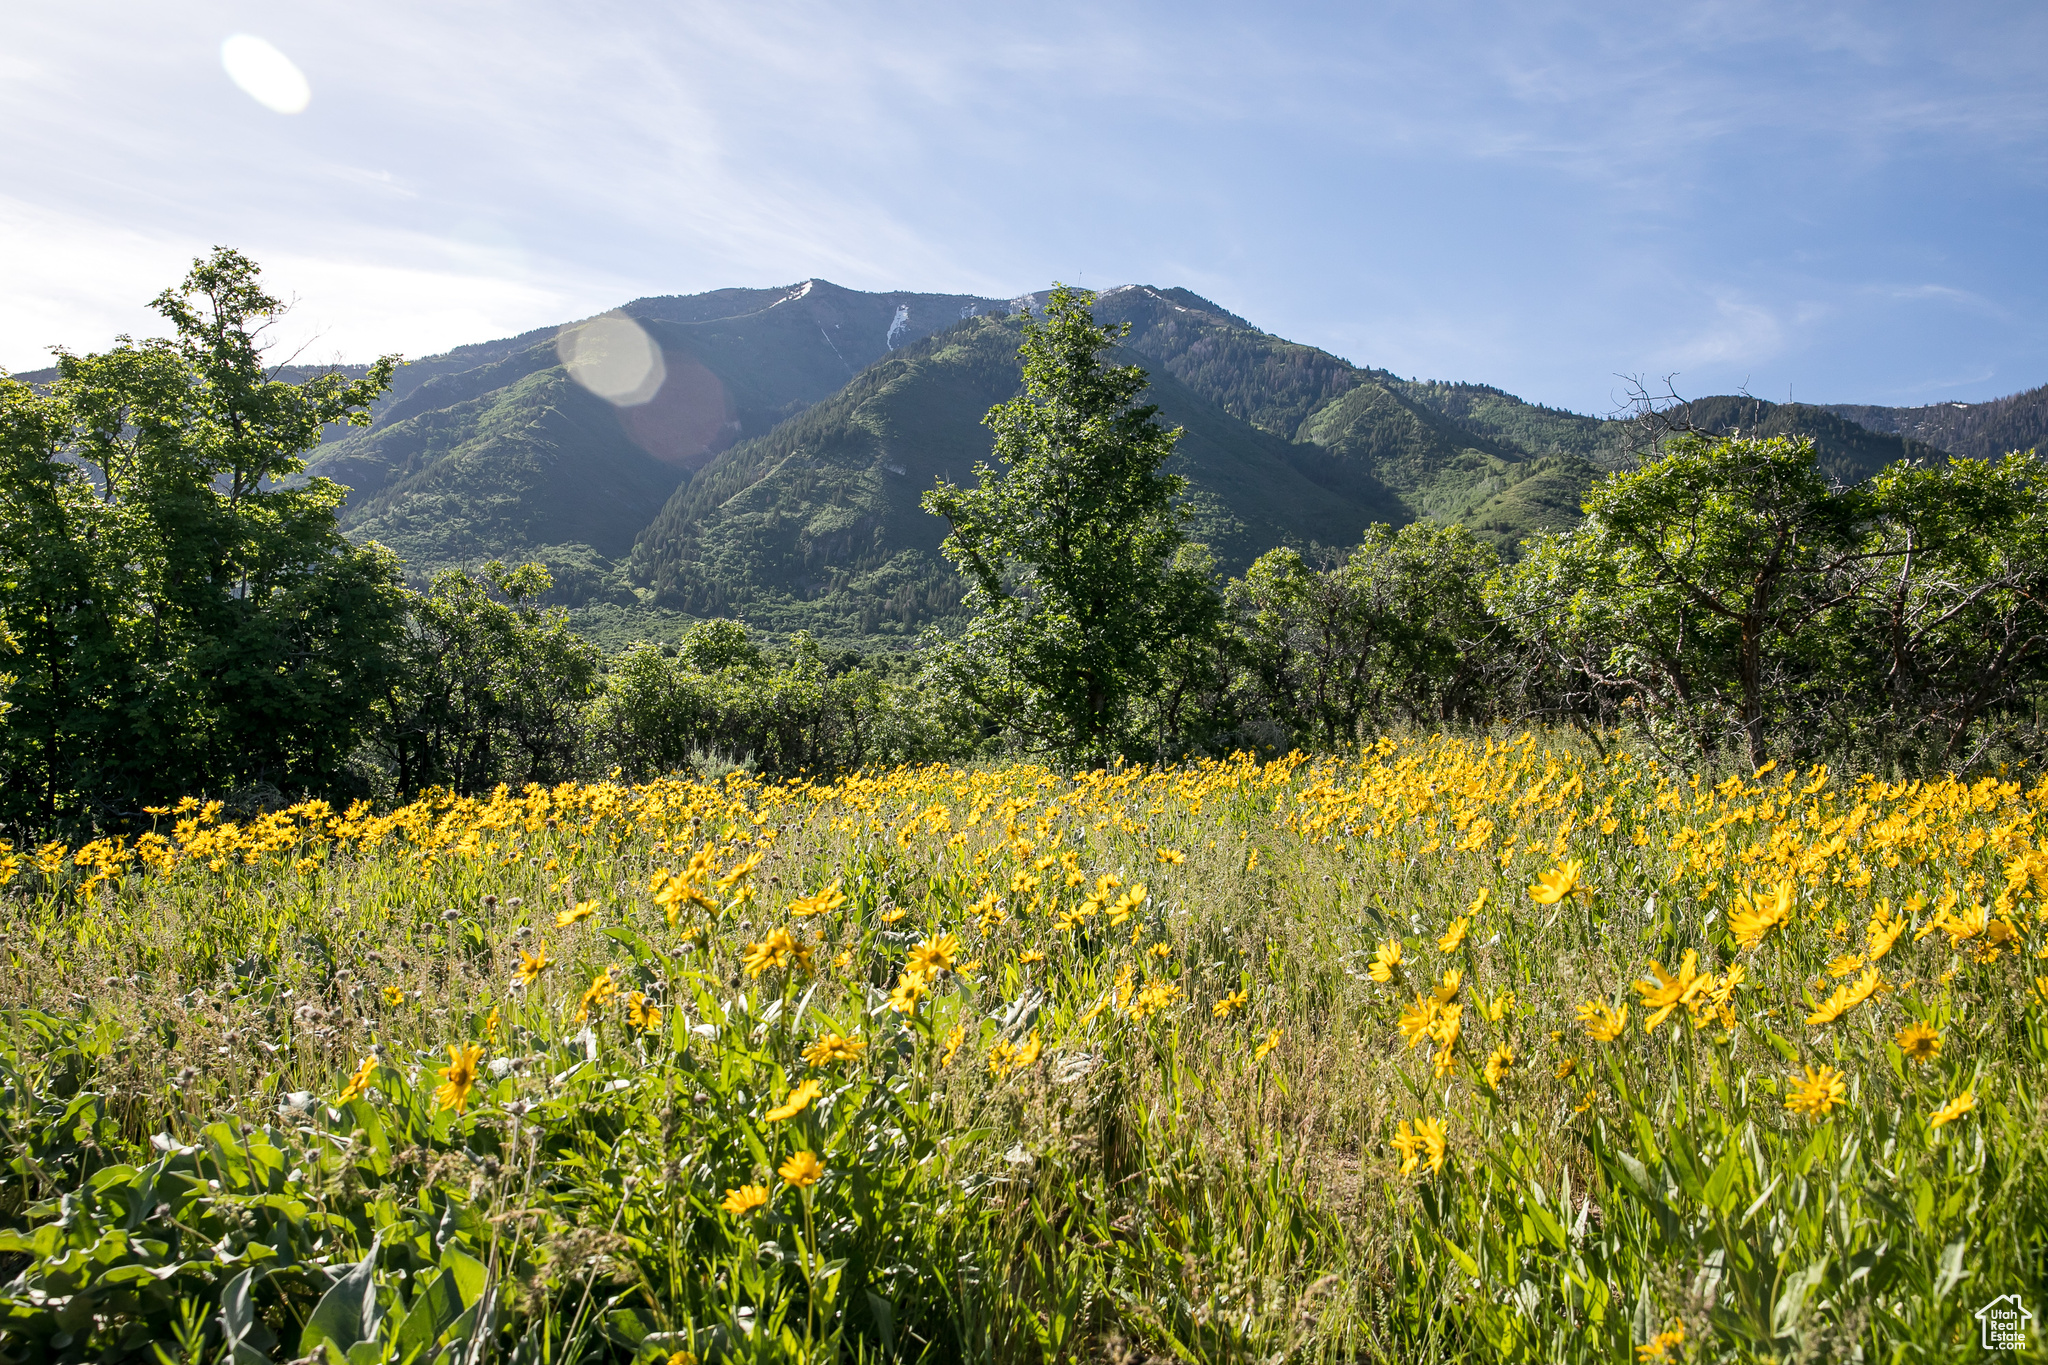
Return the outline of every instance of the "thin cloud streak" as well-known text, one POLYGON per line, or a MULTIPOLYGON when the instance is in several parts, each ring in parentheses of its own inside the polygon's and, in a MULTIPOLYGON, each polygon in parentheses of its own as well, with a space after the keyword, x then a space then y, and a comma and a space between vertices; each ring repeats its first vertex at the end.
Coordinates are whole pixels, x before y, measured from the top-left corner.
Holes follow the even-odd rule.
MULTIPOLYGON (((839 4, 550 7, 516 2, 501 7, 320 4, 301 11, 107 4, 32 12, 0 74, 0 115, 23 133, 1 156, 59 228, 116 253, 133 240, 174 243, 181 258, 219 239, 253 250, 281 284, 319 302, 282 264, 303 259, 322 282, 411 271, 436 281, 418 307, 374 284, 342 288, 330 336, 402 338, 405 350, 470 314, 513 330, 595 313, 634 296, 824 276, 855 287, 948 289, 1006 296, 1060 278, 1192 286, 1268 328, 1400 371, 1483 380, 1568 406, 1599 406, 1614 371, 1646 371, 1675 357, 1741 374, 1788 366, 1799 389, 1870 398, 1938 373, 2048 373, 2048 289, 2021 238, 2042 207, 2048 104, 2022 55, 2048 47, 2048 26, 2033 11, 1979 6, 1968 22, 1903 6, 1708 4, 1644 28, 1637 9, 1384 4, 1362 9, 1066 6, 1021 13, 839 4), (255 106, 220 75, 217 44, 240 30, 264 35, 304 70, 316 96, 288 120, 255 106), (25 146, 61 148, 31 168, 25 146)), ((139 301, 79 303, 127 287, 127 266, 57 282, 54 266, 4 284, 0 363, 31 363, 59 315, 114 316, 139 301)), ((16 229, 11 241, 74 267, 93 257, 16 229)))

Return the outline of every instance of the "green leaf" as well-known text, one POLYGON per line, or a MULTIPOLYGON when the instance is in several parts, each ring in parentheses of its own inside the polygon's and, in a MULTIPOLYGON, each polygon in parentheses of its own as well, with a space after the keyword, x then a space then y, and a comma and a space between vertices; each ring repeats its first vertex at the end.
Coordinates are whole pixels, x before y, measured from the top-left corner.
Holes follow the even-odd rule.
POLYGON ((377 1325, 374 1268, 380 1242, 374 1241, 363 1259, 329 1288, 316 1305, 303 1330, 298 1350, 301 1355, 311 1353, 317 1346, 330 1345, 344 1353, 373 1334, 377 1325))
POLYGON ((393 1347, 401 1361, 411 1353, 429 1351, 461 1315, 464 1305, 454 1272, 444 1269, 433 1276, 419 1296, 393 1339, 393 1347))
POLYGON ((453 1278, 454 1287, 459 1291, 463 1307, 472 1306, 483 1296, 488 1280, 488 1271, 484 1262, 451 1244, 443 1248, 439 1262, 453 1278))

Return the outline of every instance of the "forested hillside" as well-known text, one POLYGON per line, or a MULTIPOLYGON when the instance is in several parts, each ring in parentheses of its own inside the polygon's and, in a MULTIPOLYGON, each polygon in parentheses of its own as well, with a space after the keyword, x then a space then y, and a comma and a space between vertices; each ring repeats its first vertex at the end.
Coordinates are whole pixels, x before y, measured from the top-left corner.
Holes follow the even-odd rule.
POLYGON ((2048 442, 2048 384, 2027 391, 1978 404, 1941 403, 1916 407, 1888 407, 1864 405, 1829 405, 1826 410, 1874 431, 1908 437, 1961 456, 1989 459, 2013 450, 2033 449, 2048 442))
MULTIPOLYGON (((904 636, 950 617, 959 605, 961 587, 937 553, 945 523, 919 509, 918 498, 936 479, 963 480, 992 447, 980 418, 1018 390, 1017 322, 981 317, 897 352, 816 409, 722 455, 675 495, 641 537, 627 572, 653 589, 655 603, 702 615, 738 614, 775 630, 805 628, 823 636, 904 636)), ((1162 373, 1147 398, 1184 431, 1174 468, 1191 481, 1192 533, 1213 547, 1221 568, 1238 573, 1266 548, 1294 541, 1344 545, 1372 521, 1408 519, 1399 499, 1359 466, 1249 427, 1162 373)))
MULTIPOLYGON (((332 427, 301 478, 328 477, 349 490, 341 526, 355 541, 379 540, 399 553, 409 582, 495 558, 546 562, 554 579, 551 600, 577 608, 609 639, 672 635, 693 617, 733 612, 775 632, 801 628, 859 647, 900 645, 925 626, 953 622, 962 588, 935 551, 944 527, 916 504, 936 477, 960 477, 991 448, 981 414, 1016 391, 1015 316, 1046 298, 857 292, 814 279, 793 286, 638 299, 615 312, 639 325, 662 360, 663 376, 649 401, 616 406, 577 384, 563 362, 560 327, 460 348, 401 367, 364 428, 332 427)), ((1129 325, 1122 352, 1152 373, 1151 401, 1186 432, 1175 467, 1190 480, 1191 531, 1231 573, 1272 547, 1351 546, 1369 523, 1424 519, 1467 527, 1509 559, 1532 534, 1577 525, 1586 492, 1601 474, 1630 465, 1646 437, 1638 425, 1531 404, 1490 385, 1409 379, 1279 337, 1185 289, 1132 285, 1104 292, 1095 305, 1103 321, 1129 325)), ((1991 403, 1910 409, 1772 404, 1745 397, 1708 397, 1667 410, 1661 423, 1705 432, 1811 436, 1827 477, 1854 484, 1894 461, 2030 448, 2048 422, 2048 388, 1991 403)), ((278 377, 303 380, 319 368, 287 367, 278 377)))

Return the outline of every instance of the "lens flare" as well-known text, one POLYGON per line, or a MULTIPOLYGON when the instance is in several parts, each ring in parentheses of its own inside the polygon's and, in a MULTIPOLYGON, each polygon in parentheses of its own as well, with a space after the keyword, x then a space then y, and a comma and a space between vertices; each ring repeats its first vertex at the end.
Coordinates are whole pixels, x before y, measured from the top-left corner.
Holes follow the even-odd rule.
POLYGON ((563 329, 556 338, 556 352, 573 379, 593 393, 620 407, 631 407, 648 403, 660 390, 667 375, 660 347, 633 318, 614 311, 563 329))
POLYGON ((235 34, 223 41, 221 48, 221 63, 234 84, 266 108, 281 114, 295 114, 303 111, 310 101, 311 89, 306 77, 292 61, 267 40, 247 34, 235 34))

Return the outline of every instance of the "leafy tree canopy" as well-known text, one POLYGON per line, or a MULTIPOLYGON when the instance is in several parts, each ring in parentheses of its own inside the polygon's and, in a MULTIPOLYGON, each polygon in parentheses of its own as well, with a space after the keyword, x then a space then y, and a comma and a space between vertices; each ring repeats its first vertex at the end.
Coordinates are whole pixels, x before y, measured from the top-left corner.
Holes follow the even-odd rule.
POLYGON ((972 487, 940 482, 922 502, 952 525, 942 549, 967 579, 974 620, 961 639, 940 652, 942 675, 997 727, 1012 730, 1029 743, 1094 760, 1129 751, 1135 740, 1130 702, 1154 682, 1160 656, 1174 641, 1210 631, 1217 608, 1205 574, 1174 559, 1183 542, 1182 479, 1160 472, 1180 433, 1155 422, 1156 408, 1138 402, 1147 382, 1142 368, 1107 364, 1104 357, 1126 328, 1096 324, 1090 310, 1093 294, 1061 286, 1054 290, 1041 316, 1028 320, 1020 349, 1026 392, 988 411, 1000 468, 978 462, 972 487))

